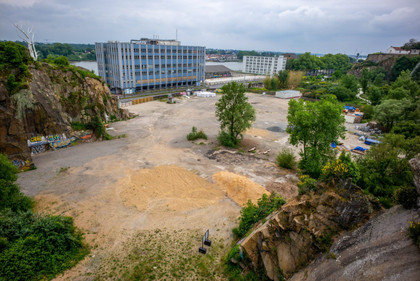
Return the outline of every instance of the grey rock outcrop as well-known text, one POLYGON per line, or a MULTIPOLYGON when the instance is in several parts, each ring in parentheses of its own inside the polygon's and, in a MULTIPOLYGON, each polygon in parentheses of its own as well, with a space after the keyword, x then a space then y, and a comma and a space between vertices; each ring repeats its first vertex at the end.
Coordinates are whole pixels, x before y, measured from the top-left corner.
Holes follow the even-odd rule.
POLYGON ((105 114, 120 119, 128 118, 128 111, 119 109, 117 99, 112 96, 105 82, 89 77, 82 77, 79 71, 67 70, 44 63, 29 64, 30 77, 27 88, 10 96, 6 86, 6 77, 0 77, 0 153, 7 154, 9 158, 27 162, 31 160, 30 151, 26 141, 32 137, 59 134, 70 136, 72 132, 71 123, 76 122, 87 124, 95 117, 105 120, 105 114))
POLYGON ((295 274, 290 280, 295 281, 305 280, 309 281, 364 280, 374 281, 385 280, 393 280, 416 281, 420 279, 420 251, 408 234, 409 221, 418 221, 420 218, 419 210, 405 210, 400 206, 396 206, 391 209, 383 211, 358 229, 341 235, 331 247, 329 255, 323 255, 319 257, 313 262, 295 274))
POLYGON ((355 227, 369 219, 372 214, 381 208, 377 201, 361 193, 360 189, 347 180, 331 186, 338 186, 338 188, 328 188, 319 194, 305 195, 284 205, 281 209, 268 216, 265 222, 257 226, 253 232, 240 243, 250 262, 250 268, 264 268, 268 277, 273 280, 279 280, 283 277, 289 278, 298 270, 314 259, 318 253, 328 251, 333 236, 340 231, 355 227))

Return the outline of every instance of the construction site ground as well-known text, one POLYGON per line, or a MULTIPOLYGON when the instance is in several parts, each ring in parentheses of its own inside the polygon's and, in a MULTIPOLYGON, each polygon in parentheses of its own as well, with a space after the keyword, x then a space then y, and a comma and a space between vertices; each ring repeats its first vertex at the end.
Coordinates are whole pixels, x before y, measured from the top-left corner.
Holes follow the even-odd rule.
MULTIPOLYGON (((288 101, 269 96, 248 94, 249 101, 256 109, 256 121, 246 133, 239 149, 233 150, 221 147, 217 140, 219 125, 215 116, 215 103, 220 96, 211 98, 187 97, 176 99, 176 104, 156 101, 131 106, 126 108, 138 116, 130 120, 111 123, 108 132, 114 136, 124 136, 112 140, 80 144, 56 151, 47 152, 33 157, 37 169, 19 174, 18 182, 23 192, 35 198, 37 212, 72 216, 77 227, 83 231, 91 252, 83 261, 56 279, 61 280, 225 280, 221 260, 228 250, 233 240, 232 229, 237 225, 241 207, 248 199, 255 202, 262 194, 274 191, 287 199, 297 195, 297 176, 294 171, 278 168, 275 164, 276 155, 283 147, 290 147, 298 156, 299 148, 290 146, 286 132, 288 101), (208 229, 213 243, 207 255, 200 255, 198 251, 203 233, 208 229), (193 126, 203 130, 208 136, 208 140, 187 141, 186 136, 193 126)), ((345 144, 351 147, 361 145, 354 134, 348 133, 345 144)), ((354 125, 348 125, 349 132, 353 130, 354 125)))

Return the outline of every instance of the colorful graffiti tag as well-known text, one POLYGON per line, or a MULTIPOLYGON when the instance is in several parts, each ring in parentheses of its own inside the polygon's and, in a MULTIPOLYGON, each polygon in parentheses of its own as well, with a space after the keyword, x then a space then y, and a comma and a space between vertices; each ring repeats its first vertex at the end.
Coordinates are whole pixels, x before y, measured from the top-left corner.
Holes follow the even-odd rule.
POLYGON ((31 149, 31 153, 33 154, 37 154, 47 151, 45 150, 49 147, 54 150, 60 149, 69 146, 69 145, 77 140, 77 138, 73 136, 69 138, 67 138, 65 134, 61 134, 63 135, 57 135, 39 136, 31 137, 31 138, 27 140, 28 144, 28 147, 32 148, 31 149))

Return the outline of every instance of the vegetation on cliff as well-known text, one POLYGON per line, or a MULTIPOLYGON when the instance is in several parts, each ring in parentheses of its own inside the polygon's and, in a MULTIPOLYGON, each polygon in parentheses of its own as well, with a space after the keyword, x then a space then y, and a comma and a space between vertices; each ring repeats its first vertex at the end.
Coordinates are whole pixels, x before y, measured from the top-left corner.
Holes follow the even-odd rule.
POLYGON ((109 119, 114 121, 129 118, 128 112, 118 108, 118 99, 112 96, 105 82, 98 76, 91 72, 69 64, 67 57, 61 56, 54 58, 50 57, 41 62, 31 60, 27 50, 24 46, 11 42, 0 42, 0 103, 3 107, 0 107, 0 152, 14 157, 19 160, 30 160, 30 155, 27 143, 28 138, 36 136, 59 135, 64 134, 68 137, 72 136, 74 128, 91 129, 98 139, 110 139, 103 124, 109 119), (73 127, 72 124, 79 124, 73 127))
POLYGON ((83 242, 83 238, 81 232, 75 228, 71 217, 39 215, 32 212, 33 200, 21 193, 18 186, 14 182, 17 178, 16 174, 17 170, 4 155, 0 154, 0 272, 0 280, 40 280, 51 279, 59 273, 73 266, 88 253, 88 248, 83 242))

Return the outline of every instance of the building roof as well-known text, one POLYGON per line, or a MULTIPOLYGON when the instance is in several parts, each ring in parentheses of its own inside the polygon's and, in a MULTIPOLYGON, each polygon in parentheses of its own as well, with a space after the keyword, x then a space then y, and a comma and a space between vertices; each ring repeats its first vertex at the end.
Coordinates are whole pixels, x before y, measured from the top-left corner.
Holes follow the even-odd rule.
POLYGON ((205 72, 208 73, 212 73, 227 72, 231 72, 232 70, 223 65, 206 65, 205 68, 205 72))
POLYGON ((394 50, 400 51, 405 50, 400 47, 397 47, 391 46, 391 48, 396 49, 394 50))

